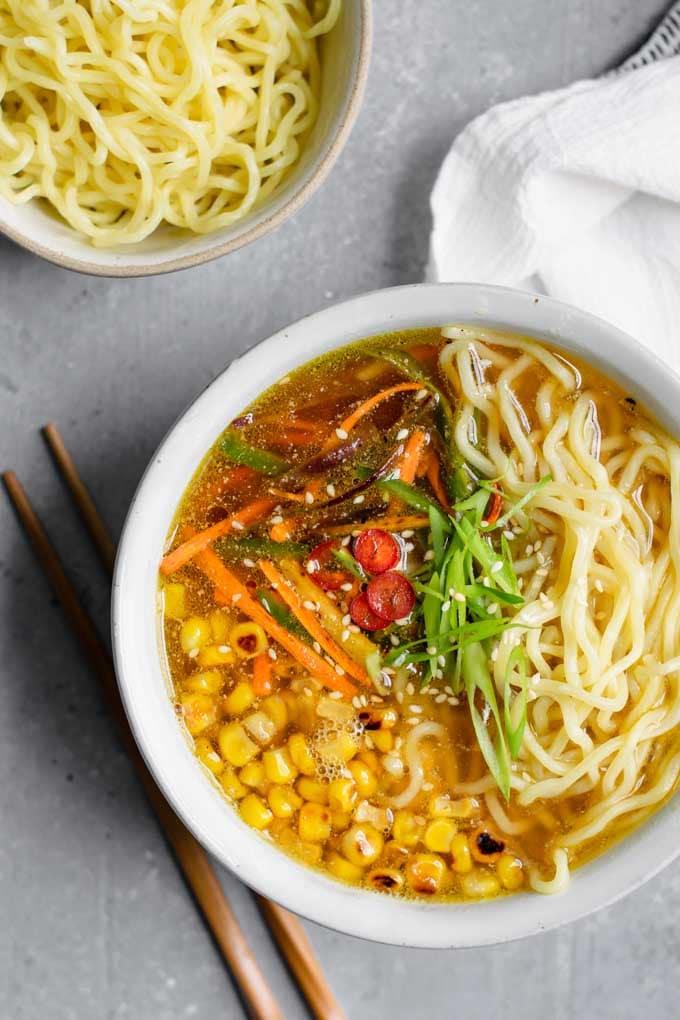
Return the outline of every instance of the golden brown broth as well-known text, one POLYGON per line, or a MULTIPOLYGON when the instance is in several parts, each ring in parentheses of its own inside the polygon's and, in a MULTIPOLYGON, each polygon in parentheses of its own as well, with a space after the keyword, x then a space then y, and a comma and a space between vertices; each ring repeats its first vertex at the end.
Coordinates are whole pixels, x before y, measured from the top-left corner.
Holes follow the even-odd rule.
MULTIPOLYGON (((329 822, 328 836, 318 840, 301 838, 296 795, 290 818, 271 813, 272 784, 251 767, 225 765, 218 737, 222 727, 268 706, 280 724, 267 748, 284 748, 293 734, 302 734, 311 746, 317 738, 320 722, 316 707, 333 701, 281 647, 274 665, 275 702, 257 698, 240 713, 229 715, 226 698, 239 684, 251 691, 252 660, 247 658, 214 667, 201 667, 207 649, 230 647, 228 632, 243 617, 236 606, 216 607, 211 584, 189 563, 168 580, 183 587, 185 602, 181 621, 166 614, 163 623, 165 647, 179 717, 194 709, 196 674, 213 671, 214 692, 199 695, 195 717, 188 716, 189 727, 199 739, 198 754, 241 807, 255 795, 271 817, 262 834, 288 852, 345 880, 376 887, 375 869, 394 880, 394 890, 406 895, 433 894, 427 871, 433 867, 439 879, 435 895, 443 899, 471 895, 468 875, 477 875, 488 883, 481 895, 501 893, 532 865, 549 872, 553 844, 589 806, 590 795, 573 796, 520 809, 512 798, 504 808, 512 822, 528 821, 528 830, 512 837, 501 833, 490 818, 483 795, 464 805, 453 789, 456 783, 474 782, 486 773, 463 698, 459 705, 442 681, 433 681, 430 691, 419 693, 417 684, 383 698, 366 690, 360 710, 394 708, 398 718, 393 728, 364 731, 351 762, 367 768, 374 791, 355 799, 371 806, 362 813, 376 819, 408 784, 408 769, 401 778, 389 773, 385 756, 402 757, 413 717, 442 723, 444 739, 426 738, 420 745, 426 781, 415 799, 394 823, 388 817, 381 851, 369 868, 344 868, 344 834, 353 821, 347 811, 320 808, 322 828, 329 822), (446 831, 440 832, 441 846, 427 832, 437 810, 432 806, 438 796, 454 801, 453 815, 447 830, 457 829, 474 848, 474 834, 480 827, 500 837, 505 846, 503 865, 473 860, 470 872, 445 849, 446 831), (190 629, 187 618, 207 618, 212 613, 217 624, 195 659, 187 655, 180 644, 181 628, 190 629), (414 845, 401 838, 406 821, 415 826, 418 837, 414 845), (522 872, 508 866, 514 860, 521 862, 522 872), (427 840, 440 848, 429 850, 427 840)), ((299 468, 317 454, 337 424, 363 400, 405 378, 398 370, 368 354, 364 341, 309 363, 270 389, 246 410, 251 417, 240 431, 249 444, 281 454, 293 468, 299 468)), ((215 445, 198 469, 179 508, 168 547, 176 545, 185 528, 203 529, 269 492, 277 480, 253 474, 230 487, 234 468, 215 445)), ((364 442, 357 461, 374 466, 382 462, 394 447, 396 433, 418 406, 411 391, 384 402, 356 428, 364 442)), ((383 496, 369 490, 363 503, 323 510, 323 489, 312 506, 288 505, 281 514, 305 519, 309 524, 294 536, 314 545, 328 535, 325 528, 340 523, 372 519, 384 513, 383 496)), ((583 388, 596 392, 602 436, 645 424, 646 416, 616 385, 584 363, 577 362, 583 388)), ((443 343, 438 329, 427 329, 382 337, 381 342, 410 349, 438 376, 436 353, 443 343)), ((645 486, 646 504, 653 512, 656 543, 669 521, 668 481, 647 473, 639 481, 645 486)), ((535 397, 548 372, 540 368, 529 378, 525 372, 516 395, 532 427, 536 426, 535 397)), ((570 854, 571 865, 599 852, 631 826, 630 821, 611 827, 605 836, 570 854)), ((358 482, 353 468, 340 465, 320 477, 339 492, 358 482)), ((263 576, 238 555, 228 559, 230 567, 252 589, 263 586, 263 576)), ((326 778, 298 774, 292 783, 279 784, 284 791, 306 789, 305 778, 322 783, 313 795, 322 801, 331 788, 326 778)), ((433 412, 425 400, 416 412, 423 427, 434 430, 433 412)), ((418 562, 425 551, 417 534, 408 560, 418 562)), ((250 535, 267 535, 270 520, 251 528, 250 535)), ((353 592, 336 592, 342 613, 353 592)), ((569 561, 569 548, 563 550, 562 563, 569 561)))

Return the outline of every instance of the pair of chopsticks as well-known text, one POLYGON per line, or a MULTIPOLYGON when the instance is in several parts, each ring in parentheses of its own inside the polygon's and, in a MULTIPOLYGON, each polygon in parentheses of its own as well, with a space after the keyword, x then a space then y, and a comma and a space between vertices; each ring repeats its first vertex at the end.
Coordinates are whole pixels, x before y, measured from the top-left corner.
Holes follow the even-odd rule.
MULTIPOLYGON (((14 472, 8 471, 2 475, 7 492, 40 564, 63 608, 73 631, 99 682, 103 698, 186 881, 253 1017, 257 1020, 284 1020, 282 1011, 233 913, 206 853, 168 805, 143 760, 132 735, 118 691, 112 660, 89 615, 81 603, 55 549, 14 472)), ((257 901, 273 936, 316 1020, 345 1020, 345 1016, 327 983, 301 922, 288 911, 258 895, 257 901)), ((115 546, 73 462, 55 425, 49 424, 41 431, 105 568, 111 576, 115 557, 115 546)))

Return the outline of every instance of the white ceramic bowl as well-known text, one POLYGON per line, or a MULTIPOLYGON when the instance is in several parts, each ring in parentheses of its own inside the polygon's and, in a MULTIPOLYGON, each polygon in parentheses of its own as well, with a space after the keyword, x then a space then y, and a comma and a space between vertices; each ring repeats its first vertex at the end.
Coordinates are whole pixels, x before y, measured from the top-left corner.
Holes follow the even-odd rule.
POLYGON ((156 609, 157 567, 174 510, 194 470, 229 420, 265 388, 314 356, 357 339, 393 330, 458 322, 498 326, 536 336, 587 359, 629 389, 674 435, 680 435, 680 381, 669 369, 627 335, 599 319, 552 300, 502 288, 476 285, 441 284, 403 287, 371 293, 327 309, 286 328, 232 363, 198 398, 174 426, 152 460, 131 506, 119 550, 113 591, 113 638, 118 679, 130 722, 145 759, 171 804, 207 849, 242 880, 266 896, 315 921, 347 933, 394 944, 422 947, 458 947, 494 943, 549 929, 608 905, 646 880, 680 853, 680 798, 675 798, 630 836, 574 873, 569 890, 551 898, 527 892, 483 903, 443 904, 410 901, 349 887, 293 861, 244 824, 212 784, 193 755, 171 705, 168 680, 161 663, 156 609))
POLYGON ((275 229, 300 208, 325 179, 345 144, 360 107, 368 71, 372 35, 371 0, 343 0, 341 14, 332 31, 321 39, 322 55, 322 92, 319 116, 297 165, 279 190, 268 200, 241 221, 209 235, 197 235, 163 226, 138 245, 107 250, 94 248, 77 232, 49 212, 44 204, 35 201, 16 206, 0 196, 0 232, 32 252, 63 267, 93 275, 131 277, 161 274, 205 263, 237 249, 275 229))

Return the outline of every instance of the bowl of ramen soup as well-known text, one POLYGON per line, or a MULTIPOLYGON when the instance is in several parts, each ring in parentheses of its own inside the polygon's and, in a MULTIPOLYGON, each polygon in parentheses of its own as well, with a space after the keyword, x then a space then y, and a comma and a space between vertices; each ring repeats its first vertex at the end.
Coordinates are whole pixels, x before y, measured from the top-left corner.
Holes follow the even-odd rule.
POLYGON ((372 42, 370 0, 233 0, 223 5, 186 0, 147 0, 143 3, 43 4, 9 0, 0 7, 0 79, 2 83, 0 147, 0 232, 38 255, 68 268, 99 275, 141 276, 199 265, 236 249, 266 234, 296 212, 325 179, 346 141, 361 104, 372 42))
POLYGON ((347 933, 410 946, 462 946, 495 942, 548 929, 612 902, 650 876, 679 853, 679 811, 674 794, 680 770, 680 393, 676 376, 633 340, 597 318, 542 297, 482 285, 421 285, 368 294, 299 321, 232 363, 178 421, 153 459, 129 512, 115 576, 113 629, 118 678, 136 739, 169 801, 206 847, 246 883, 291 909, 347 933))

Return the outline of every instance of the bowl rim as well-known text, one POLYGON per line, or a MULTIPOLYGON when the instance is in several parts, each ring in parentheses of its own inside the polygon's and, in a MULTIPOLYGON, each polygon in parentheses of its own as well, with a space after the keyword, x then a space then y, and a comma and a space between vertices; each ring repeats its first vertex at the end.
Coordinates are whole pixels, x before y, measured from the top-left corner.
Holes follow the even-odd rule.
POLYGON ((525 892, 484 902, 430 903, 391 897, 347 886, 287 856, 242 822, 194 757, 171 708, 158 643, 155 597, 158 560, 179 496, 227 420, 265 388, 297 366, 326 351, 361 337, 399 329, 454 321, 504 326, 554 343, 568 353, 578 353, 635 393, 663 425, 680 436, 680 377, 633 338, 595 316, 549 298, 508 288, 473 284, 417 284, 372 292, 326 308, 281 330, 231 363, 195 400, 170 429, 142 477, 125 521, 115 568, 112 603, 112 633, 117 679, 127 715, 142 755, 170 804, 208 851, 254 890, 311 920, 348 934, 395 945, 425 948, 460 948, 505 942, 561 926, 611 904, 652 877, 680 854, 680 798, 674 797, 629 835, 575 871, 565 893, 547 897, 525 892))
POLYGON ((368 76, 373 34, 372 0, 356 0, 358 11, 358 41, 355 72, 344 111, 334 130, 325 140, 314 168, 302 185, 294 190, 286 202, 274 212, 243 232, 222 243, 217 243, 200 252, 169 259, 161 263, 144 263, 136 265, 108 265, 59 253, 56 249, 34 240, 15 227, 9 226, 4 220, 0 209, 0 233, 24 249, 57 266, 86 275, 113 278, 139 278, 168 274, 208 263, 243 247, 272 232, 302 208, 328 177, 347 141, 361 108, 368 76))

